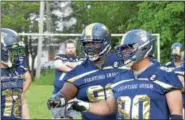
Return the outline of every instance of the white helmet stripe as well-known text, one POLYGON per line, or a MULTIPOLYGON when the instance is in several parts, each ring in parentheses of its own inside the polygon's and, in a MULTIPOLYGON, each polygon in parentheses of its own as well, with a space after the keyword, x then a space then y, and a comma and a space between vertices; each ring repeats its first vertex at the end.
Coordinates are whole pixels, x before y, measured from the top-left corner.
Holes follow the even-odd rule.
POLYGON ((152 52, 153 46, 154 45, 152 45, 145 55, 144 58, 147 57, 150 52, 151 50, 152 52))
POLYGON ((4 37, 8 34, 1 32, 1 44, 2 42, 5 47, 6 45, 4 41, 4 37))

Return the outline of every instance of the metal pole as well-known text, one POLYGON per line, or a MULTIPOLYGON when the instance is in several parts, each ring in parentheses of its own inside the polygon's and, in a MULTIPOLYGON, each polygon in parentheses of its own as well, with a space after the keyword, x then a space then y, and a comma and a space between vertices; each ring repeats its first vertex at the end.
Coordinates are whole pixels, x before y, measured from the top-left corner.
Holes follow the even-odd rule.
POLYGON ((157 52, 158 56, 157 54, 157 59, 160 63, 160 34, 157 34, 157 52))
MULTIPOLYGON (((46 1, 46 12, 47 16, 46 23, 47 32, 50 33, 52 33, 52 21, 51 16, 50 3, 49 1, 46 1)), ((53 39, 52 36, 47 36, 47 43, 48 47, 46 48, 48 52, 48 60, 50 60, 50 55, 53 54, 52 51, 50 44, 52 39, 53 39)))
MULTIPOLYGON (((36 76, 36 80, 39 80, 40 78, 41 66, 41 62, 42 50, 42 46, 43 36, 41 35, 39 37, 38 43, 37 54, 37 63, 36 76)), ((40 11, 39 26, 39 34, 42 34, 43 34, 43 26, 44 12, 44 1, 40 1, 40 11)))

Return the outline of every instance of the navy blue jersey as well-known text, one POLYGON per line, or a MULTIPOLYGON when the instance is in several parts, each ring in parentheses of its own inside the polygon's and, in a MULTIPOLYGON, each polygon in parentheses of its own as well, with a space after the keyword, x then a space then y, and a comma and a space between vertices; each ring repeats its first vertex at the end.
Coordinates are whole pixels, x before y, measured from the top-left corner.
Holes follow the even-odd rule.
POLYGON ((27 71, 28 71, 27 63, 26 62, 25 57, 20 57, 19 61, 20 65, 16 67, 16 72, 18 72, 18 74, 23 74, 27 71))
POLYGON ((172 61, 167 63, 166 62, 165 67, 172 69, 174 69, 176 67, 174 62, 172 61))
POLYGON ((184 75, 184 64, 181 64, 181 65, 175 68, 174 71, 177 75, 185 76, 184 75))
MULTIPOLYGON (((180 66, 174 69, 174 71, 176 74, 181 76, 184 77, 184 64, 181 64, 180 66)), ((183 106, 185 109, 185 93, 184 92, 182 93, 183 97, 183 106)), ((185 82, 185 81, 184 80, 184 82, 185 82)))
MULTIPOLYGON (((112 96, 112 91, 110 87, 110 85, 115 76, 120 72, 124 70, 124 67, 119 67, 119 63, 117 61, 117 56, 113 54, 109 54, 106 59, 106 61, 103 68, 98 68, 94 63, 87 59, 80 65, 75 68, 71 71, 67 73, 64 79, 76 86, 78 88, 77 99, 90 102, 96 102, 107 99, 111 94, 112 96)), ((88 113, 82 113, 82 117, 83 119, 94 120, 113 120, 116 118, 116 114, 113 114, 105 116, 101 116, 92 114, 87 112, 88 113)))
POLYGON ((117 119, 169 119, 170 115, 167 103, 165 96, 165 94, 173 89, 181 89, 182 87, 181 83, 178 82, 178 78, 176 74, 172 71, 171 72, 167 72, 163 67, 160 67, 160 64, 155 61, 156 62, 152 62, 150 66, 142 72, 135 78, 133 70, 130 70, 124 71, 117 75, 115 79, 114 84, 111 85, 114 95, 115 100, 117 105, 117 119))
MULTIPOLYGON (((59 90, 60 92, 60 90, 63 86, 64 84, 63 77, 65 74, 66 73, 61 71, 57 69, 55 70, 55 74, 54 87, 53 94, 56 94, 59 90)), ((60 60, 65 64, 67 62, 79 62, 77 61, 82 60, 77 56, 70 57, 65 54, 57 54, 55 60, 60 60)))
POLYGON ((23 80, 21 76, 21 75, 18 74, 18 72, 11 69, 2 69, 1 67, 1 119, 21 119, 21 101, 21 97, 23 89, 23 80))

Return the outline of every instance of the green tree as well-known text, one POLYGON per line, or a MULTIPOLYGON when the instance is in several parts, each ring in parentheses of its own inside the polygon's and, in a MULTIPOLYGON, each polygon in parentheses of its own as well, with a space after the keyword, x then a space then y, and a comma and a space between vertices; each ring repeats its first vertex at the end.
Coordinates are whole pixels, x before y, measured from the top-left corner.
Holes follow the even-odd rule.
POLYGON ((9 2, 11 1, 7 2, 3 1, 1 2, 2 4, 2 27, 5 27, 13 29, 17 31, 18 32, 22 32, 23 28, 24 30, 24 31, 28 32, 29 28, 30 21, 29 17, 30 19, 31 14, 36 13, 34 14, 38 14, 39 10, 39 2, 25 2, 21 1, 17 2, 9 2))
POLYGON ((169 61, 170 53, 170 48, 173 43, 178 42, 184 44, 184 2, 143 2, 137 5, 137 6, 139 9, 136 15, 129 19, 128 22, 127 27, 128 25, 128 30, 131 29, 135 28, 139 28, 144 29, 152 33, 158 33, 160 34, 160 38, 161 56, 161 62, 164 63, 168 61, 169 61))
MULTIPOLYGON (((184 2, 128 2, 124 1, 120 2, 112 2, 114 1, 106 2, 101 2, 95 1, 97 2, 72 2, 72 7, 74 12, 73 14, 77 19, 77 23, 75 27, 74 28, 76 32, 81 32, 85 25, 89 24, 93 22, 99 22, 104 24, 109 28, 112 33, 124 33, 129 30, 134 29, 144 29, 152 33, 158 33, 160 34, 160 38, 161 44, 160 43, 161 51, 161 62, 164 63, 168 61, 169 61, 171 43, 178 42, 184 44, 183 35, 184 37, 184 2)), ((112 38, 112 45, 114 46, 117 44, 119 44, 120 38, 112 38)))
MULTIPOLYGON (((36 21, 36 18, 38 18, 39 8, 39 2, 25 2, 21 1, 17 2, 3 1, 1 2, 2 10, 2 27, 9 28, 15 30, 16 32, 20 32, 25 31, 23 32, 28 32, 32 31, 33 32, 37 32, 38 30, 38 21, 36 21)), ((36 49, 32 46, 33 41, 27 37, 24 37, 25 47, 25 51, 27 64, 28 62, 29 64, 29 55, 30 53, 32 57, 32 67, 31 65, 30 67, 28 63, 28 66, 29 70, 34 68, 33 64, 35 60, 36 53, 36 49)), ((31 72, 33 77, 34 72, 31 72)))

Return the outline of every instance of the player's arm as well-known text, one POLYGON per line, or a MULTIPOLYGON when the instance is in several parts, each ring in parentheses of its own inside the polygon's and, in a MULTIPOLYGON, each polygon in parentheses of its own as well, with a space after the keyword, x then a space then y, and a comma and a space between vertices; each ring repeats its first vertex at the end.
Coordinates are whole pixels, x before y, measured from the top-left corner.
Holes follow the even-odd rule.
POLYGON ((179 117, 182 116, 182 94, 180 90, 174 90, 172 91, 165 94, 165 95, 169 109, 172 116, 173 116, 173 115, 178 117, 179 115, 179 117))
POLYGON ((162 85, 162 87, 164 91, 165 95, 169 110, 170 110, 171 115, 171 119, 182 119, 182 92, 181 94, 182 85, 177 76, 174 72, 175 71, 167 71, 164 75, 164 81, 166 85, 162 85))
POLYGON ((54 64, 55 68, 63 72, 69 72, 72 68, 62 62, 62 60, 58 59, 54 61, 54 64))
POLYGON ((89 112, 94 113, 92 114, 103 115, 108 115, 115 112, 116 110, 116 104, 115 100, 113 96, 110 96, 107 100, 99 102, 100 103, 90 103, 90 107, 89 112))
POLYGON ((26 71, 24 74, 25 80, 23 88, 23 93, 25 93, 28 89, 30 86, 32 82, 31 76, 29 72, 30 71, 26 71))
POLYGON ((25 100, 24 95, 21 96, 22 108, 22 119, 31 119, 30 116, 28 106, 25 100))
POLYGON ((64 95, 65 99, 68 101, 76 97, 77 91, 78 93, 78 88, 76 86, 69 82, 65 82, 64 86, 63 87, 60 91, 60 93, 64 95))
POLYGON ((110 96, 108 99, 100 102, 94 103, 85 102, 80 100, 73 100, 68 103, 71 103, 72 104, 70 108, 68 109, 72 109, 80 112, 88 112, 98 115, 108 115, 115 112, 116 110, 116 105, 115 100, 113 96, 110 96))
POLYGON ((82 61, 78 61, 76 62, 70 62, 66 63, 67 66, 71 68, 74 68, 78 65, 82 63, 82 61))

